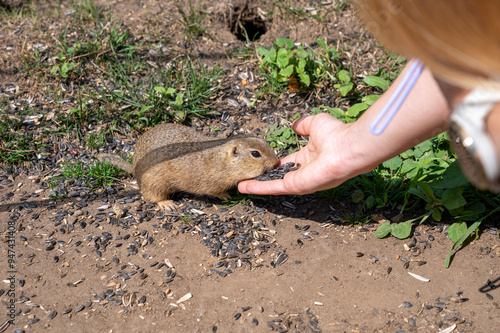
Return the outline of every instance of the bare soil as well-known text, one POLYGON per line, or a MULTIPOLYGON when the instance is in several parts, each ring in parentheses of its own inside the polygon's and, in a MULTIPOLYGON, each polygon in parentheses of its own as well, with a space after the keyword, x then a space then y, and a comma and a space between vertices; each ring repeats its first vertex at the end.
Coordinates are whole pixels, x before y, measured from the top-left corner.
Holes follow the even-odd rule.
MULTIPOLYGON (((377 239, 374 233, 379 224, 399 213, 381 210, 364 226, 343 222, 346 215, 357 212, 355 205, 314 196, 249 198, 233 206, 224 206, 219 200, 179 194, 175 198, 180 207, 179 213, 166 216, 141 199, 140 192, 131 178, 124 178, 122 183, 109 191, 85 192, 70 189, 68 197, 58 200, 50 198, 51 191, 44 185, 55 170, 38 171, 27 165, 0 170, 0 303, 0 321, 7 332, 64 332, 438 332, 456 324, 453 332, 498 332, 500 323, 500 251, 497 221, 492 221, 474 240, 455 254, 450 268, 444 269, 444 260, 452 245, 445 233, 448 224, 429 221, 417 227, 412 238, 403 240, 393 238, 377 239), (252 233, 252 243, 239 247, 234 258, 215 253, 202 229, 207 226, 220 225, 218 232, 229 240, 236 233, 252 233), (409 273, 425 277, 429 282, 419 281, 409 273), (418 247, 418 251, 408 250, 408 246, 418 247), (187 221, 182 219, 183 214, 192 217, 187 221), (120 223, 128 219, 136 222, 120 223)), ((309 18, 293 21, 278 12, 271 21, 259 14, 270 7, 270 1, 222 3, 201 1, 202 7, 211 12, 204 22, 210 37, 198 36, 187 44, 183 26, 171 16, 178 11, 172 2, 109 1, 109 10, 138 36, 159 32, 170 39, 173 48, 222 64, 234 74, 253 69, 252 64, 232 59, 225 54, 246 43, 237 38, 239 22, 251 21, 259 29, 266 28, 257 44, 270 46, 278 36, 313 44, 319 36, 341 44, 350 51, 345 60, 361 73, 370 73, 381 65, 375 59, 384 55, 356 18, 350 6, 336 14, 333 1, 325 23, 309 18)), ((11 69, 22 67, 22 50, 39 41, 54 48, 54 39, 72 16, 51 17, 52 5, 40 1, 37 23, 31 18, 20 18, 14 23, 5 22, 0 29, 0 84, 4 88, 12 86, 38 100, 44 97, 43 85, 59 86, 59 82, 43 82, 11 69), (41 34, 40 24, 48 29, 41 34)), ((240 79, 237 75, 228 75, 227 96, 216 101, 221 109, 229 112, 232 120, 249 133, 263 133, 269 123, 293 113, 308 113, 308 104, 296 96, 283 96, 278 105, 238 109, 228 106, 227 99, 238 100, 240 79), (275 118, 264 121, 271 108, 275 118)), ((220 121, 216 118, 197 120, 204 129, 220 121)), ((305 1, 289 1, 299 8, 315 7, 305 1)), ((91 156, 97 152, 78 146, 91 156)), ((64 3, 62 13, 70 9, 64 3)))

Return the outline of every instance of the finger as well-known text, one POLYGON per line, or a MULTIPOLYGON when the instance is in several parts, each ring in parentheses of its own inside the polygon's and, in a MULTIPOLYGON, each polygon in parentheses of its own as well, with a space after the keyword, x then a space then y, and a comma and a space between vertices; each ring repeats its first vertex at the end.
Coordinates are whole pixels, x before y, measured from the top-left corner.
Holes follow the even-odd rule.
POLYGON ((238 186, 238 190, 242 193, 250 194, 271 195, 277 195, 289 193, 284 188, 283 180, 264 181, 248 180, 239 182, 238 186))
POLYGON ((302 117, 297 120, 292 124, 292 128, 298 135, 305 136, 309 136, 310 132, 310 128, 313 118, 313 116, 304 116, 306 117, 302 117))

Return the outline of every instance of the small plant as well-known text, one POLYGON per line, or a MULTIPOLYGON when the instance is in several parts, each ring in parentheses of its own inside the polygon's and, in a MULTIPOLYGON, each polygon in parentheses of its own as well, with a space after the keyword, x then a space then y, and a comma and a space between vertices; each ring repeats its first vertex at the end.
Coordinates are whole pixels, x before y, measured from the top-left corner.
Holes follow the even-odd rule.
POLYGON ((70 46, 67 42, 67 37, 65 33, 61 34, 58 39, 59 43, 57 47, 60 51, 57 58, 58 63, 53 65, 50 72, 53 76, 59 73, 61 77, 68 78, 84 60, 92 60, 104 55, 111 51, 120 54, 130 54, 135 50, 135 46, 127 45, 126 42, 130 32, 128 29, 122 32, 116 27, 114 27, 109 30, 105 30, 94 32, 94 38, 91 40, 84 40, 74 43, 70 46))
POLYGON ((257 50, 259 55, 264 57, 260 59, 260 67, 261 71, 271 84, 285 86, 288 84, 291 90, 311 90, 323 86, 328 82, 334 82, 337 80, 332 73, 335 73, 341 66, 340 55, 334 47, 329 47, 325 40, 321 39, 317 39, 318 48, 314 49, 307 49, 302 45, 295 46, 292 40, 284 38, 277 38, 275 45, 268 50, 260 45, 257 50))
POLYGON ((82 1, 70 1, 70 4, 74 11, 76 16, 82 21, 87 21, 101 23, 105 18, 105 13, 104 15, 105 8, 101 6, 96 5, 96 3, 92 0, 86 0, 82 1))
POLYGON ((183 214, 180 219, 180 224, 183 225, 190 225, 191 223, 191 216, 186 214, 183 214))
POLYGON ((105 132, 98 133, 92 132, 94 133, 89 133, 86 138, 86 140, 87 146, 93 149, 97 149, 101 148, 104 144, 105 134, 105 132))
POLYGON ((73 183, 78 181, 81 185, 89 187, 93 190, 99 188, 105 188, 114 184, 119 181, 118 176, 125 173, 122 170, 106 161, 105 162, 97 161, 92 164, 85 164, 80 161, 75 161, 77 162, 63 164, 61 168, 61 174, 52 178, 49 183, 50 188, 56 187, 61 181, 73 183))
POLYGON ((22 121, 12 117, 0 116, 0 166, 19 164, 23 162, 29 161, 45 146, 42 135, 37 135, 32 132, 24 132, 22 129, 23 125, 22 121))
POLYGON ((283 84, 287 84, 292 81, 298 80, 299 84, 303 87, 309 87, 311 84, 311 78, 310 71, 314 63, 311 58, 311 53, 304 50, 303 46, 293 47, 295 46, 292 40, 284 38, 277 38, 275 44, 277 48, 273 46, 268 50, 261 46, 258 47, 258 52, 263 58, 261 61, 261 68, 267 68, 269 75, 276 81, 283 84))
POLYGON ((302 145, 299 141, 297 134, 292 129, 288 127, 284 127, 278 128, 278 124, 273 124, 268 127, 268 131, 265 137, 266 141, 268 141, 271 147, 279 151, 292 148, 291 153, 294 148, 300 147, 302 145))
POLYGON ((203 25, 203 21, 208 15, 208 13, 203 11, 200 1, 197 8, 194 7, 193 0, 188 0, 188 12, 184 11, 181 0, 176 0, 174 1, 181 18, 176 18, 184 27, 186 34, 186 38, 188 42, 194 37, 203 35, 207 33, 206 29, 203 25))

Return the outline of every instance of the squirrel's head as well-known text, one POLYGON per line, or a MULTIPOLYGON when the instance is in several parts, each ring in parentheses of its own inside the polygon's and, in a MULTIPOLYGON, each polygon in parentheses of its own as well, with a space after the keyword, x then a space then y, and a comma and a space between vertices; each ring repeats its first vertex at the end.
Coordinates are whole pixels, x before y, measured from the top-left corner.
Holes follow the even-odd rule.
POLYGON ((266 141, 260 138, 252 137, 243 137, 232 140, 227 147, 227 154, 229 167, 233 180, 240 181, 257 177, 268 171, 272 170, 278 163, 278 159, 275 153, 266 141))

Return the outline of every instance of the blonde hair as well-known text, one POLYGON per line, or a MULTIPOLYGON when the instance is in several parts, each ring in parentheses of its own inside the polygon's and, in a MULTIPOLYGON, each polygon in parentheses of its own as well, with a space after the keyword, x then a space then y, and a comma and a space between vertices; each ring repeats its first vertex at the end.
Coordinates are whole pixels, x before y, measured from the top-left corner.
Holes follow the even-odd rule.
POLYGON ((482 0, 478 1, 466 0, 356 0, 357 9, 367 27, 387 48, 404 55, 421 59, 431 70, 438 77, 452 84, 468 88, 483 86, 500 89, 500 0, 482 0))

